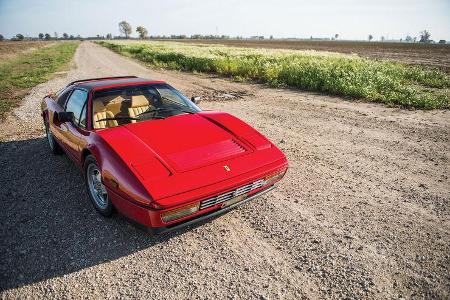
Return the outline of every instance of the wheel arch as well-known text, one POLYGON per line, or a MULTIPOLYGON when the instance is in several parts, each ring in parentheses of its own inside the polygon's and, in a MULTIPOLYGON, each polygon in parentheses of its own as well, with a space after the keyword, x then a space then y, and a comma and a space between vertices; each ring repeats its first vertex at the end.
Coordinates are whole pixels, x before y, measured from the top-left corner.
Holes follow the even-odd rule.
POLYGON ((149 205, 153 199, 151 195, 143 183, 133 171, 131 165, 126 163, 106 141, 100 136, 96 135, 92 135, 88 145, 82 150, 81 161, 84 170, 86 157, 89 155, 93 156, 97 162, 102 174, 102 177, 107 188, 112 189, 123 197, 129 199, 142 205, 149 205))
POLYGON ((87 156, 92 155, 92 153, 90 149, 86 148, 82 150, 81 160, 82 160, 81 162, 82 166, 83 166, 87 156))
POLYGON ((48 114, 49 115, 48 109, 46 109, 41 112, 41 116, 44 122, 45 124, 45 122, 49 122, 48 118, 49 118, 48 114))

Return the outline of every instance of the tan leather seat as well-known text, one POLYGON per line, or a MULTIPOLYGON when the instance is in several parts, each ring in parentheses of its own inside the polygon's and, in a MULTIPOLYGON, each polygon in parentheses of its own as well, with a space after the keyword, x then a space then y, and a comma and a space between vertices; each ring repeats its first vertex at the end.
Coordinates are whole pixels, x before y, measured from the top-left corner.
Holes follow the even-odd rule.
MULTIPOLYGON (((128 110, 130 118, 131 117, 136 117, 140 114, 146 111, 150 108, 150 105, 148 99, 143 95, 139 95, 135 96, 131 96, 131 106, 128 110)), ((136 120, 131 120, 132 123, 136 122, 136 120)))
POLYGON ((101 100, 103 103, 107 103, 106 105, 106 109, 107 111, 111 111, 115 116, 122 113, 121 109, 124 98, 120 96, 115 96, 111 97, 102 97, 101 100))
POLYGON ((109 127, 119 126, 117 120, 110 120, 98 121, 107 118, 114 118, 114 114, 110 111, 106 110, 106 108, 102 101, 97 100, 93 102, 93 106, 94 116, 93 121, 94 127, 95 129, 99 129, 109 127))

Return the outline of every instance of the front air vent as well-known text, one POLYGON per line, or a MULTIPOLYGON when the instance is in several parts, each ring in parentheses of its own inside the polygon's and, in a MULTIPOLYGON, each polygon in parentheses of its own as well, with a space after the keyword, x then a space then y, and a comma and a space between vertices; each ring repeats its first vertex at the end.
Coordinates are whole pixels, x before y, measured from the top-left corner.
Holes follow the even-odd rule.
POLYGON ((264 179, 260 179, 260 180, 254 182, 240 187, 234 190, 218 195, 214 197, 203 200, 200 204, 200 210, 210 207, 214 206, 217 204, 222 203, 226 201, 247 193, 263 186, 264 184, 264 179))

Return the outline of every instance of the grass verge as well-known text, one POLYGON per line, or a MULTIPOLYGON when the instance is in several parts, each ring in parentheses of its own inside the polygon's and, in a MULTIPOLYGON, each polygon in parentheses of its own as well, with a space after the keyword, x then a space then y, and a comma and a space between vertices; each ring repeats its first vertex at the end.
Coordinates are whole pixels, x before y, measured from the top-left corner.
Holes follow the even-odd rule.
POLYGON ((72 58, 79 43, 77 42, 64 42, 43 48, 27 53, 22 54, 4 64, 0 64, 0 120, 14 107, 17 106, 20 101, 27 93, 31 88, 50 79, 53 73, 65 67, 72 58))
POLYGON ((334 95, 346 96, 352 99, 364 99, 375 102, 380 102, 390 106, 399 106, 405 108, 432 109, 450 109, 450 76, 441 71, 427 68, 410 66, 401 63, 388 61, 379 61, 352 56, 306 51, 240 48, 223 46, 201 45, 189 45, 171 42, 108 42, 102 41, 97 43, 118 53, 132 57, 152 65, 164 68, 196 72, 213 73, 243 81, 255 81, 269 84, 275 87, 288 87, 334 95))

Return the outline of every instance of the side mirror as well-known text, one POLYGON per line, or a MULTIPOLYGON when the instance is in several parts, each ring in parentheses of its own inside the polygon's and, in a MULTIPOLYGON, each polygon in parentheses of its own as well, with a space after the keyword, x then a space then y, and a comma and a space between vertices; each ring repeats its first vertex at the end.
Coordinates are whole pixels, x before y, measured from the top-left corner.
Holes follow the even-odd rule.
POLYGON ((191 101, 195 104, 199 104, 201 101, 201 97, 199 96, 193 96, 191 99, 191 101))
POLYGON ((57 120, 60 123, 68 122, 72 122, 74 120, 74 116, 73 112, 59 112, 56 114, 57 120))

